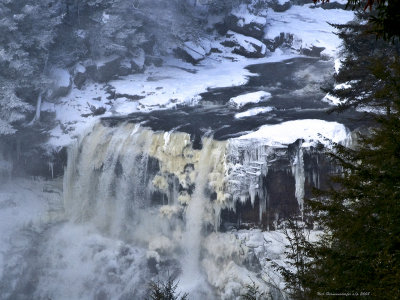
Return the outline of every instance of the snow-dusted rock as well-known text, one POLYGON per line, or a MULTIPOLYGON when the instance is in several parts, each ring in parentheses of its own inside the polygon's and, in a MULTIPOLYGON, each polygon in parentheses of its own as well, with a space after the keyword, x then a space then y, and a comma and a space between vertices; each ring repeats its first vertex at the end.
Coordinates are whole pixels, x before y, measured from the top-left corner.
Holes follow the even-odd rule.
POLYGON ((266 45, 260 41, 252 37, 246 36, 232 31, 228 31, 226 35, 226 39, 220 43, 224 46, 233 48, 232 53, 244 56, 250 58, 260 58, 266 56, 266 45))
POLYGON ((211 49, 211 43, 208 41, 204 40, 196 43, 192 41, 188 41, 184 43, 181 47, 179 47, 174 51, 176 56, 190 63, 195 64, 196 64, 202 60, 210 53, 211 49))

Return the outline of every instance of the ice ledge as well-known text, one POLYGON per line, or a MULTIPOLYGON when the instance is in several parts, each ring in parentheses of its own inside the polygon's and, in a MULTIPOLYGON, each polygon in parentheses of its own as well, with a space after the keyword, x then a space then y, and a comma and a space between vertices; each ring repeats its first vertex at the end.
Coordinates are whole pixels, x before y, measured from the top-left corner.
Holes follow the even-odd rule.
POLYGON ((260 140, 264 145, 273 146, 282 146, 291 144, 295 142, 299 139, 304 139, 303 147, 308 147, 318 143, 329 145, 331 141, 335 143, 347 143, 350 138, 350 131, 342 124, 335 122, 330 122, 322 120, 312 119, 305 119, 303 120, 299 120, 289 121, 273 125, 263 125, 256 131, 244 135, 237 138, 239 140, 260 140))

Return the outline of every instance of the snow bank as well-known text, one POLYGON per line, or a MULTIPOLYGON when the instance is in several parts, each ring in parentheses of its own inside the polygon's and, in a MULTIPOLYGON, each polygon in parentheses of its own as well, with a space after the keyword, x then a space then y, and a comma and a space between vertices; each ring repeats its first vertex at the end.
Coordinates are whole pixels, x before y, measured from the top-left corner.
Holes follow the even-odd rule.
POLYGON ((262 91, 256 91, 258 92, 249 93, 241 95, 234 97, 229 100, 229 104, 235 107, 240 108, 247 104, 252 103, 257 103, 262 102, 268 100, 271 96, 272 95, 268 92, 262 91))
POLYGON ((275 109, 273 108, 275 107, 256 107, 258 108, 253 108, 243 112, 235 114, 234 118, 235 117, 237 119, 254 116, 256 115, 265 113, 270 112, 275 109))
POLYGON ((286 145, 294 143, 298 139, 304 139, 303 147, 309 146, 318 141, 326 144, 325 138, 337 143, 346 141, 349 137, 349 132, 344 125, 336 122, 330 122, 321 120, 309 119, 303 120, 295 120, 273 125, 263 125, 256 131, 237 138, 243 140, 256 139, 263 141, 266 145, 275 146, 286 145))
POLYGON ((265 39, 273 39, 280 36, 280 32, 293 34, 299 43, 296 47, 305 48, 312 48, 312 46, 323 47, 326 49, 321 53, 330 56, 337 56, 337 50, 341 43, 340 38, 333 33, 334 28, 327 23, 339 24, 343 24, 351 21, 354 17, 354 12, 350 10, 334 9, 324 9, 320 7, 314 8, 314 4, 306 4, 302 6, 293 6, 288 10, 283 13, 269 10, 267 18, 268 22, 265 39))

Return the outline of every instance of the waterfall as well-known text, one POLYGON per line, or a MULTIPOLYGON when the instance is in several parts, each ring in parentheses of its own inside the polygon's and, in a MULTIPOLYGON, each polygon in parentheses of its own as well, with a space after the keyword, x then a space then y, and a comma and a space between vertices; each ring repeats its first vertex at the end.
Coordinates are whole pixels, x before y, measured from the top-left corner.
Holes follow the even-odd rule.
MULTIPOLYGON (((212 188, 213 180, 219 180, 215 176, 213 177, 213 172, 224 158, 225 154, 225 147, 213 147, 212 139, 208 138, 203 138, 203 150, 200 155, 195 182, 195 189, 190 201, 186 209, 186 228, 182 240, 182 247, 184 251, 182 280, 181 281, 183 288, 189 291, 193 291, 197 289, 200 293, 204 289, 206 283, 200 269, 200 252, 203 239, 202 232, 206 219, 205 220, 206 209, 210 210, 209 203, 209 192, 212 188)), ((201 299, 201 296, 191 295, 197 298, 201 299)))
MULTIPOLYGON (((287 201, 281 196, 295 198, 302 213, 303 207, 305 177, 304 154, 307 149, 297 142, 291 150, 286 146, 272 146, 261 141, 232 139, 227 141, 218 141, 206 135, 202 138, 201 149, 194 147, 190 134, 173 130, 169 132, 155 131, 142 125, 128 122, 113 123, 103 119, 91 128, 70 147, 64 179, 64 205, 67 218, 76 226, 91 225, 105 237, 121 241, 139 249, 131 251, 138 251, 147 262, 135 261, 141 265, 148 265, 140 273, 144 276, 159 276, 171 272, 180 280, 179 289, 189 293, 193 299, 213 299, 225 294, 227 299, 238 297, 251 278, 268 290, 267 284, 251 269, 246 269, 247 256, 251 251, 239 241, 237 236, 231 232, 219 233, 222 211, 233 211, 245 208, 252 221, 269 229, 270 223, 276 228, 281 217, 279 201, 287 201), (267 174, 271 180, 274 173, 282 177, 277 182, 267 188, 267 174), (295 178, 295 195, 291 195, 292 188, 285 187, 286 181, 291 182, 295 178), (247 276, 237 276, 236 272, 245 273, 247 276), (225 284, 233 280, 232 284, 225 284)), ((238 212, 238 218, 242 217, 242 212, 238 212)))

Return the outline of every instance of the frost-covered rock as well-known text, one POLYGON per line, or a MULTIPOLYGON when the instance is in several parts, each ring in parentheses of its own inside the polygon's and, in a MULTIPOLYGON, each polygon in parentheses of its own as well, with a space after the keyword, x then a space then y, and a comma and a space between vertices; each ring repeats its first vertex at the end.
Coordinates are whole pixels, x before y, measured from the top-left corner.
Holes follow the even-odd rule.
POLYGON ((191 41, 185 42, 182 46, 175 49, 175 54, 177 57, 182 59, 190 63, 195 64, 196 64, 202 60, 210 53, 211 49, 211 44, 209 41, 203 40, 196 43, 191 41))
POLYGON ((220 43, 224 46, 232 48, 232 53, 244 56, 250 58, 260 58, 266 56, 266 45, 260 41, 252 37, 246 36, 229 30, 226 35, 226 39, 220 43))

